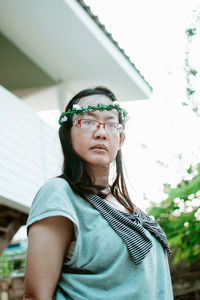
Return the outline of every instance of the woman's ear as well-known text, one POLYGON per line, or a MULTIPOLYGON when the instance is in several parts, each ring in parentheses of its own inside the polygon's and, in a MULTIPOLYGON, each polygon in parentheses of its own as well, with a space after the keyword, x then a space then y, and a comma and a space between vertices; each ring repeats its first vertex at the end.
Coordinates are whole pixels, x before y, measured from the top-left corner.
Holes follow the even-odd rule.
POLYGON ((122 132, 120 135, 119 148, 121 148, 122 147, 125 140, 125 134, 122 132))

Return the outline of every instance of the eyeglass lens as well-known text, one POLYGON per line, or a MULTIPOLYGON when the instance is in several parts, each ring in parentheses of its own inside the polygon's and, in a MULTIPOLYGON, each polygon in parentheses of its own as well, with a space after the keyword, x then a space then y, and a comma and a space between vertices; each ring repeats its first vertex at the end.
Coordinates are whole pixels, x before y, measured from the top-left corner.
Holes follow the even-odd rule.
POLYGON ((106 131, 111 132, 109 131, 115 132, 119 130, 120 131, 124 130, 123 129, 123 125, 118 123, 103 123, 93 120, 85 119, 81 119, 79 123, 80 123, 81 128, 83 128, 91 130, 95 130, 100 126, 102 125, 105 129, 106 131))

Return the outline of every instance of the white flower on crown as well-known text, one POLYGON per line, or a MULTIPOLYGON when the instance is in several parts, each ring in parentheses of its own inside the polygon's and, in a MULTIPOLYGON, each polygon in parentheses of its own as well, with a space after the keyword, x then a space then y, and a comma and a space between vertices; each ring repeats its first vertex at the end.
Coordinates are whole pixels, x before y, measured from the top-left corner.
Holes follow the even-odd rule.
POLYGON ((74 104, 72 108, 73 109, 77 110, 81 109, 81 106, 77 104, 74 104))
POLYGON ((110 104, 115 105, 119 104, 119 102, 118 101, 114 101, 110 104))
POLYGON ((65 115, 61 120, 61 122, 66 122, 68 119, 65 115))
POLYGON ((131 118, 128 114, 126 117, 125 115, 124 121, 126 122, 130 120, 131 118))

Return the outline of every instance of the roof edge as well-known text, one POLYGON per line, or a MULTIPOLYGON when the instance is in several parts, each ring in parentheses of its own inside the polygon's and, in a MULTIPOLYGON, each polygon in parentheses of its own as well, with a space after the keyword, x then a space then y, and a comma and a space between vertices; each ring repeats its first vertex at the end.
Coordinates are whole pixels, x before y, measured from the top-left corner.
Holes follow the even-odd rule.
POLYGON ((111 33, 107 31, 106 26, 100 22, 98 16, 94 15, 90 7, 88 5, 87 6, 83 0, 74 0, 79 3, 89 16, 103 32, 109 39, 118 49, 136 71, 144 81, 146 83, 152 93, 153 89, 152 87, 149 83, 144 77, 141 73, 136 67, 135 65, 131 60, 129 56, 125 53, 124 49, 121 48, 118 43, 113 37, 111 33))

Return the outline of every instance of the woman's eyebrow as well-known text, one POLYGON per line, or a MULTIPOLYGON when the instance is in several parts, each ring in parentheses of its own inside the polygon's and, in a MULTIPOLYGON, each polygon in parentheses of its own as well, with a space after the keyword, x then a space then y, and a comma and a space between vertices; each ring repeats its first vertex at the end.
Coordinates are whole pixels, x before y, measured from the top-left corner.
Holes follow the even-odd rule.
MULTIPOLYGON (((91 111, 88 111, 84 113, 84 115, 93 116, 91 117, 96 117, 96 113, 91 111)), ((116 122, 116 119, 114 115, 113 116, 109 116, 105 117, 105 120, 115 120, 116 122)))

